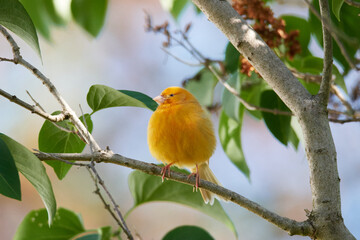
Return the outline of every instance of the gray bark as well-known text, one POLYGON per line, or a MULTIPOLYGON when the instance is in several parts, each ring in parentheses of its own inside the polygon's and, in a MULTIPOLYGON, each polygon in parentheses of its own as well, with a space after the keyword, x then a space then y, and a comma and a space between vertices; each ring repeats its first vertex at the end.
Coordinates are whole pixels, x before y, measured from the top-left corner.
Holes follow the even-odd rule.
MULTIPOLYGON (((193 0, 194 4, 198 6, 208 18, 212 22, 220 29, 241 54, 248 59, 264 79, 273 89, 296 116, 301 126, 305 141, 305 148, 309 165, 311 190, 312 191, 313 209, 309 216, 309 220, 315 229, 315 233, 310 237, 316 239, 355 239, 345 226, 341 214, 340 181, 337 168, 336 152, 330 128, 327 114, 324 94, 329 94, 323 92, 319 95, 315 96, 311 96, 255 31, 247 24, 231 6, 227 1, 221 0, 193 0)), ((322 89, 328 90, 328 88, 324 87, 322 89)))

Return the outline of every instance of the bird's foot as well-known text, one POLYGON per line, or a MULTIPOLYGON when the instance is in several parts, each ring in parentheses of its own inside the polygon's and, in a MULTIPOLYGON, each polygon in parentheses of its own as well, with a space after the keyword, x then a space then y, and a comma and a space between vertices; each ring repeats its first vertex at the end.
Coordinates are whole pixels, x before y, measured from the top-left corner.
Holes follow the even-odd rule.
POLYGON ((194 188, 196 192, 197 191, 199 187, 200 177, 200 175, 198 169, 198 165, 196 165, 196 172, 194 172, 188 175, 188 179, 193 176, 195 177, 195 184, 194 188))
POLYGON ((163 183, 166 175, 166 172, 168 172, 168 177, 171 177, 171 172, 170 168, 173 164, 174 163, 169 163, 171 164, 168 164, 163 167, 162 168, 161 172, 162 176, 162 181, 163 183))

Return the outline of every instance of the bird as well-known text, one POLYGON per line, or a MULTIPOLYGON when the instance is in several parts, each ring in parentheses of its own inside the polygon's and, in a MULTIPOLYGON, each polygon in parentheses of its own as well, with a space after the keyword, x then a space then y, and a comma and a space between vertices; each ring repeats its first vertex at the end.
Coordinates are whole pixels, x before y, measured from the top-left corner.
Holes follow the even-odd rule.
MULTIPOLYGON (((182 168, 188 168, 191 172, 190 177, 195 175, 196 182, 195 186, 197 191, 199 185, 200 179, 206 180, 216 184, 221 185, 209 167, 209 160, 213 153, 216 147, 216 139, 213 125, 208 113, 191 93, 185 89, 180 87, 168 87, 158 96, 152 99, 159 104, 150 118, 147 131, 147 138, 150 152, 153 157, 165 164, 161 172, 163 182, 167 172, 170 177, 170 167, 173 165, 182 168)), ((215 194, 209 191, 200 188, 201 195, 205 203, 213 205, 215 194)))

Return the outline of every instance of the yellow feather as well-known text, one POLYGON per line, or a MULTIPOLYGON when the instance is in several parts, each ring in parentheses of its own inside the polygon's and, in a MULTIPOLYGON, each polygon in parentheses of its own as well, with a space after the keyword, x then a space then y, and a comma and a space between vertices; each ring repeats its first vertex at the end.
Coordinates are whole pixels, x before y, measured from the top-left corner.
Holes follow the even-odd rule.
MULTIPOLYGON (((199 173, 201 178, 219 184, 208 166, 209 159, 215 150, 216 142, 213 125, 208 115, 203 109, 199 103, 193 95, 185 89, 178 87, 171 87, 164 90, 159 97, 154 98, 161 103, 153 114, 150 119, 148 127, 148 143, 151 154, 158 160, 166 164, 173 164, 179 167, 185 167, 196 170, 196 165, 199 165, 199 173)), ((209 192, 205 192, 207 197, 204 202, 213 202, 213 194, 209 192)))

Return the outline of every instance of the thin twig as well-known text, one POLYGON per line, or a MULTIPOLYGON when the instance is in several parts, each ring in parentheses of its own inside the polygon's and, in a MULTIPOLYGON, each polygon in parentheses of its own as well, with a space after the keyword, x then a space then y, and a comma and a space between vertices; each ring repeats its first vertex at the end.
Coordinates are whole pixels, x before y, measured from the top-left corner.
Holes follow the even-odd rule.
POLYGON ((360 118, 342 119, 344 120, 339 119, 329 118, 330 123, 331 122, 338 123, 342 124, 352 122, 360 122, 360 118))
MULTIPOLYGON (((334 84, 331 84, 330 90, 341 102, 347 109, 348 113, 339 112, 335 113, 339 115, 341 114, 348 115, 352 116, 355 112, 351 105, 345 98, 338 87, 334 84)), ((322 77, 321 75, 317 75, 305 73, 298 72, 298 71, 294 69, 290 69, 293 73, 295 77, 300 78, 306 81, 307 82, 311 82, 320 84, 321 82, 322 77)), ((328 109, 329 113, 335 110, 332 110, 328 109)))
MULTIPOLYGON (((282 216, 270 211, 256 203, 234 192, 223 187, 201 179, 199 187, 210 191, 222 197, 223 198, 233 202, 238 205, 243 207, 281 228, 287 231, 292 235, 296 234, 310 236, 314 233, 314 229, 308 221, 298 222, 282 216)), ((129 158, 116 154, 107 153, 103 152, 104 153, 89 154, 80 154, 76 153, 68 154, 62 153, 56 154, 59 158, 66 159, 73 159, 79 161, 91 161, 92 158, 95 158, 97 162, 111 163, 142 171, 151 175, 161 176, 161 167, 155 165, 129 158)), ((195 183, 195 178, 189 178, 184 174, 176 172, 172 172, 171 176, 169 176, 169 179, 187 184, 193 186, 195 183)), ((40 160, 51 160, 48 155, 36 153, 35 154, 40 160)))
POLYGON ((263 108, 259 106, 254 105, 244 100, 236 90, 232 87, 220 76, 219 75, 213 67, 214 66, 208 65, 207 67, 225 88, 232 94, 243 104, 245 108, 251 111, 255 111, 256 110, 264 112, 271 113, 275 115, 282 115, 291 116, 293 115, 291 112, 278 110, 279 109, 273 109, 263 108))
MULTIPOLYGON (((277 109, 269 109, 260 107, 247 102, 240 96, 238 92, 227 83, 216 71, 211 64, 211 60, 205 57, 193 46, 184 32, 180 30, 177 30, 185 40, 186 44, 174 37, 169 33, 164 34, 171 40, 176 42, 192 55, 195 58, 200 62, 196 64, 189 63, 176 56, 164 48, 162 48, 165 52, 178 61, 190 66, 203 66, 210 70, 223 86, 241 102, 245 107, 247 109, 251 111, 257 110, 270 113, 277 115, 285 115, 290 116, 294 115, 291 112, 281 111, 277 109)), ((147 27, 148 31, 159 32, 154 30, 156 29, 151 25, 151 18, 147 13, 146 17, 147 27)))
POLYGON ((320 85, 320 89, 318 95, 321 99, 323 105, 325 108, 328 104, 329 95, 330 91, 330 87, 332 82, 332 69, 333 59, 332 38, 330 32, 326 27, 325 20, 330 21, 330 9, 329 5, 328 0, 320 0, 319 2, 320 8, 321 20, 323 36, 323 42, 324 56, 323 63, 322 80, 320 85))
MULTIPOLYGON (((321 16, 310 2, 309 0, 304 0, 307 4, 308 5, 310 10, 320 21, 324 23, 324 26, 330 33, 339 47, 341 52, 345 58, 348 63, 353 69, 360 70, 353 61, 347 52, 342 42, 340 41, 339 36, 343 38, 349 42, 353 42, 354 43, 355 41, 346 37, 345 38, 346 34, 342 33, 334 27, 328 19, 325 19, 321 17, 321 16)), ((356 44, 358 44, 357 41, 356 44)))
MULTIPOLYGON (((219 63, 219 61, 209 60, 211 59, 206 58, 198 51, 195 48, 188 39, 185 33, 181 30, 177 30, 182 36, 187 44, 186 46, 181 40, 174 37, 168 32, 164 33, 167 37, 169 39, 177 43, 181 46, 199 61, 199 63, 190 63, 178 57, 169 51, 165 48, 160 48, 176 60, 184 64, 191 66, 203 66, 209 69, 213 74, 226 89, 231 93, 244 105, 247 110, 253 111, 257 110, 259 111, 282 115, 287 115, 292 116, 292 113, 275 109, 269 109, 254 105, 245 101, 235 89, 228 84, 224 78, 220 76, 211 64, 212 63, 219 63)), ((311 82, 321 84, 323 76, 307 73, 303 73, 299 72, 295 69, 290 69, 296 78, 300 78, 307 82, 311 82)), ((154 28, 151 24, 151 18, 147 13, 146 15, 147 31, 160 32, 157 27, 154 28)), ((345 106, 349 110, 351 106, 344 98, 341 94, 335 94, 345 106)), ((351 114, 337 111, 336 110, 328 109, 328 112, 334 114, 351 116, 351 114)), ((334 84, 331 84, 331 90, 336 87, 335 92, 337 88, 334 84)), ((334 76, 330 74, 331 78, 330 82, 332 83, 334 76)))
POLYGON ((345 98, 338 87, 336 85, 332 85, 331 88, 331 92, 336 95, 341 102, 346 108, 349 113, 349 115, 353 115, 355 111, 354 110, 351 105, 345 98))
MULTIPOLYGON (((52 122, 54 126, 61 130, 62 131, 69 133, 74 133, 72 134, 78 135, 76 131, 71 130, 61 126, 56 122, 52 122)), ((32 100, 35 104, 35 106, 36 106, 42 110, 42 111, 46 112, 44 108, 34 99, 30 93, 26 90, 27 93, 32 100)), ((59 122, 64 120, 69 118, 68 117, 67 115, 66 118, 62 120, 59 121, 59 122)))
MULTIPOLYGON (((7 61, 19 64, 30 70, 36 77, 40 79, 53 95, 62 107, 63 113, 59 115, 63 117, 63 120, 68 117, 79 131, 79 137, 89 144, 92 154, 101 152, 101 149, 88 131, 85 118, 83 124, 57 90, 50 80, 35 67, 21 57, 19 48, 15 41, 5 28, 0 25, 0 31, 6 38, 10 44, 13 52, 13 59, 1 58, 1 61, 7 61)), ((124 231, 128 238, 128 239, 132 240, 133 238, 124 220, 114 199, 106 187, 103 181, 96 170, 94 160, 89 164, 76 163, 60 158, 49 153, 38 152, 38 154, 64 162, 68 164, 85 167, 89 168, 93 172, 114 206, 114 208, 120 219, 120 226, 124 231)), ((56 116, 46 115, 41 107, 37 106, 32 106, 19 99, 15 96, 13 96, 1 90, 0 94, 6 97, 10 100, 18 104, 47 119, 52 120, 58 116, 56 116)), ((29 93, 28 93, 32 100, 38 105, 39 105, 32 97, 29 93)))
MULTIPOLYGON (((353 45, 357 45, 359 44, 359 40, 353 37, 350 37, 346 34, 345 34, 338 29, 337 28, 332 22, 327 19, 325 19, 326 28, 333 34, 335 34, 346 41, 350 44, 353 45)), ((321 22, 321 18, 320 14, 311 3, 309 0, 304 0, 310 9, 310 10, 321 22)))
POLYGON ((328 113, 331 114, 340 115, 344 115, 349 116, 349 113, 344 112, 333 109, 328 109, 328 113))
POLYGON ((189 41, 187 34, 181 30, 179 30, 180 33, 185 41, 188 45, 193 51, 193 52, 199 56, 199 58, 204 59, 205 59, 204 55, 202 55, 202 53, 195 48, 193 44, 189 41))
POLYGON ((185 61, 182 59, 176 56, 166 49, 165 48, 161 48, 165 53, 172 57, 176 60, 186 65, 194 67, 203 66, 203 63, 192 63, 185 61))
POLYGON ((0 63, 1 61, 8 62, 13 62, 14 64, 14 60, 12 59, 1 57, 0 58, 0 63))
POLYGON ((107 203, 105 199, 102 195, 100 191, 100 189, 98 185, 98 180, 94 175, 90 168, 88 167, 87 169, 89 173, 95 184, 95 189, 94 193, 97 194, 103 203, 105 208, 115 220, 119 226, 123 226, 122 225, 120 221, 115 214, 111 209, 109 204, 107 203))
MULTIPOLYGON (((100 184, 112 203, 114 207, 113 207, 118 216, 120 220, 120 222, 118 222, 121 228, 123 229, 129 240, 133 240, 134 239, 128 227, 127 226, 125 221, 119 209, 119 207, 116 203, 110 192, 108 190, 102 179, 95 168, 94 162, 93 160, 90 160, 92 163, 88 165, 88 166, 95 175, 96 179, 98 179, 99 184, 100 184)), ((102 198, 101 196, 100 198, 102 198)))
POLYGON ((76 114, 62 97, 56 88, 50 80, 35 67, 25 60, 24 60, 20 54, 19 48, 15 41, 12 37, 4 27, 0 25, 0 31, 5 37, 11 46, 13 53, 13 61, 15 64, 19 64, 30 70, 49 90, 62 107, 64 114, 69 116, 70 121, 74 124, 79 131, 80 137, 86 141, 87 143, 92 142, 92 147, 93 145, 95 151, 101 151, 101 149, 91 134, 87 135, 87 131, 84 125, 77 116, 76 114))
POLYGON ((26 92, 31 99, 35 104, 35 106, 39 107, 41 110, 45 112, 44 108, 33 98, 29 91, 26 90, 26 92))
POLYGON ((78 163, 76 162, 72 162, 70 161, 74 159, 67 159, 67 160, 57 156, 57 154, 51 153, 49 153, 43 152, 37 149, 33 149, 33 151, 37 152, 37 154, 38 154, 46 156, 51 159, 51 158, 65 163, 71 165, 83 167, 88 167, 89 164, 78 163))
POLYGON ((320 75, 316 75, 307 73, 303 73, 296 70, 297 69, 289 68, 295 77, 302 79, 307 82, 311 82, 320 84, 322 79, 322 76, 320 75))
POLYGON ((355 7, 360 8, 360 2, 358 2, 351 0, 343 0, 349 5, 355 7))
POLYGON ((0 95, 6 98, 10 101, 28 110, 32 113, 36 114, 52 122, 58 122, 62 121, 67 118, 69 117, 63 113, 57 114, 59 115, 52 115, 44 111, 40 108, 37 106, 31 105, 20 99, 14 95, 12 95, 1 89, 0 90, 0 95))
MULTIPOLYGON (((98 187, 97 182, 101 185, 103 189, 106 193, 112 203, 114 207, 114 209, 117 214, 118 218, 116 217, 115 219, 118 223, 121 228, 122 229, 123 229, 129 240, 133 240, 134 239, 120 211, 118 206, 110 192, 107 188, 104 182, 101 178, 95 167, 95 160, 93 157, 90 162, 87 167, 88 167, 89 171, 94 173, 94 177, 91 173, 91 176, 96 178, 95 183, 97 189, 97 193, 105 205, 105 208, 108 209, 109 207, 105 200, 101 194, 98 187)), ((82 115, 83 121, 85 125, 87 131, 88 137, 90 133, 88 127, 81 105, 79 105, 80 110, 82 115)), ((90 140, 90 150, 92 155, 94 155, 93 146, 92 148, 92 143, 90 140)), ((114 216, 113 215, 112 211, 109 211, 112 216, 114 216)))

